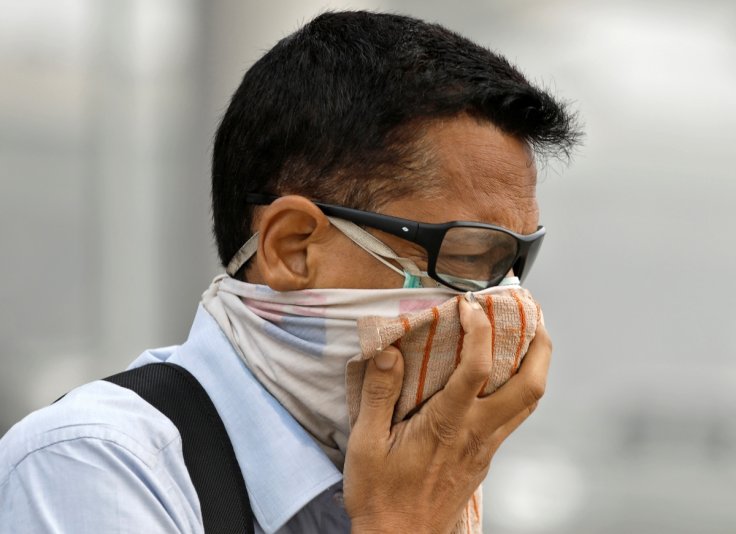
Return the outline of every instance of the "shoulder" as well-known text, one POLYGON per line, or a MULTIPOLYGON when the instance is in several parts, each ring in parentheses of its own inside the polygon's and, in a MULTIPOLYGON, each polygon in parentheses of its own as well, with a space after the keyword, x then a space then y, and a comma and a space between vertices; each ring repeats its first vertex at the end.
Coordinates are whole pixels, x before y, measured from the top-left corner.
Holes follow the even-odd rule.
POLYGON ((32 413, 9 430, 0 443, 0 528, 38 527, 51 522, 73 529, 85 524, 101 528, 119 524, 121 513, 128 514, 168 531, 185 530, 197 524, 199 505, 181 454, 181 440, 177 429, 167 418, 131 391, 104 381, 96 381, 73 390, 57 403, 32 413))
POLYGON ((154 463, 159 452, 179 437, 176 427, 158 411, 131 391, 104 381, 96 381, 74 389, 57 402, 32 413, 11 428, 0 442, 0 484, 8 472, 26 460, 27 456, 56 444, 73 441, 107 441, 117 444, 150 465, 154 463))

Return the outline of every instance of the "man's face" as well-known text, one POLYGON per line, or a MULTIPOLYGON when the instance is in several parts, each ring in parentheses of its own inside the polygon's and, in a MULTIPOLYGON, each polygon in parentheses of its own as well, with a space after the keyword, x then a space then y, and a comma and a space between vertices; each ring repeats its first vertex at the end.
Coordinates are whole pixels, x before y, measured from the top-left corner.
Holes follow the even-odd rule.
MULTIPOLYGON (((381 213, 423 222, 438 223, 459 220, 480 222, 501 226, 521 234, 532 234, 538 227, 538 209, 536 199, 536 169, 531 151, 526 144, 488 124, 464 116, 435 123, 427 129, 425 146, 436 163, 435 175, 439 178, 439 187, 432 189, 433 193, 404 198, 389 203, 381 209, 381 213)), ((402 277, 379 262, 335 229, 331 240, 329 266, 321 271, 316 287, 387 288, 401 287, 404 281, 402 277)), ((426 252, 420 246, 380 231, 370 230, 400 256, 411 259, 423 270, 426 266, 426 252)))

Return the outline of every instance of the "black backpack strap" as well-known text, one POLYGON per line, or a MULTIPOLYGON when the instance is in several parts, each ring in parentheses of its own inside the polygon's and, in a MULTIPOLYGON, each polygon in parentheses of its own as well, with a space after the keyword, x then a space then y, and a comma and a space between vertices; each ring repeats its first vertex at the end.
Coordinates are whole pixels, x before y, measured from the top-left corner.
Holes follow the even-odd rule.
POLYGON ((104 379, 133 391, 171 420, 178 429, 181 435, 184 460, 199 499, 205 533, 254 533, 253 517, 245 484, 227 432, 211 400, 199 382, 185 369, 175 364, 157 363, 135 368, 104 379))

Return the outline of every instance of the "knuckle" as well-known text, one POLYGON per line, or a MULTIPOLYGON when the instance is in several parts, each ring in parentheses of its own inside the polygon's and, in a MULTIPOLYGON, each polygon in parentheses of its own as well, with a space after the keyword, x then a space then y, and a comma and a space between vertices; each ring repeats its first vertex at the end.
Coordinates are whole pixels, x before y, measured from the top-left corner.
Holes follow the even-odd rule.
POLYGON ((440 444, 447 446, 454 444, 457 440, 460 429, 460 425, 449 418, 443 417, 435 411, 432 411, 429 420, 430 429, 432 434, 440 444))
POLYGON ((546 384, 545 380, 533 379, 526 382, 522 391, 523 402, 525 406, 530 407, 537 404, 545 394, 546 384))
POLYGON ((467 335, 468 334, 474 334, 480 330, 486 328, 490 331, 490 321, 485 312, 482 310, 473 310, 466 314, 462 321, 463 327, 467 335))
POLYGON ((477 389, 489 378, 492 367, 492 364, 481 361, 468 366, 464 374, 464 378, 465 386, 470 389, 477 389))
POLYGON ((363 402, 370 407, 380 407, 392 401, 394 396, 394 388, 392 384, 382 381, 372 381, 364 385, 363 396, 363 402))

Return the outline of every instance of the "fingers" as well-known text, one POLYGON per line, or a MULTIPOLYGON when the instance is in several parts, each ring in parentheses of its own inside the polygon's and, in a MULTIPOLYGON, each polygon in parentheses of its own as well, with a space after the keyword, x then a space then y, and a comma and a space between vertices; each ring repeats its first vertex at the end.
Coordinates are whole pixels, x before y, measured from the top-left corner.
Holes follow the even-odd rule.
POLYGON ((492 337, 489 320, 480 305, 475 298, 458 298, 460 318, 464 333, 460 362, 443 389, 428 402, 425 409, 436 426, 441 429, 449 429, 447 433, 452 434, 476 400, 478 392, 489 377, 492 366, 492 337))
POLYGON ((367 435, 389 437, 394 407, 398 399, 403 379, 403 359, 401 353, 396 347, 390 346, 367 362, 362 391, 360 411, 356 420, 352 433, 369 433, 367 435))
POLYGON ((490 374, 492 366, 492 335, 488 318, 474 296, 470 293, 472 297, 469 302, 466 297, 459 299, 459 310, 461 324, 465 332, 459 365, 452 374, 442 393, 453 404, 460 409, 471 405, 490 374))
POLYGON ((540 323, 537 327, 535 337, 529 347, 518 373, 514 376, 496 392, 486 397, 478 399, 478 417, 482 420, 478 423, 491 431, 503 426, 507 426, 513 430, 532 412, 545 392, 547 378, 552 352, 552 345, 548 334, 544 326, 540 323))

